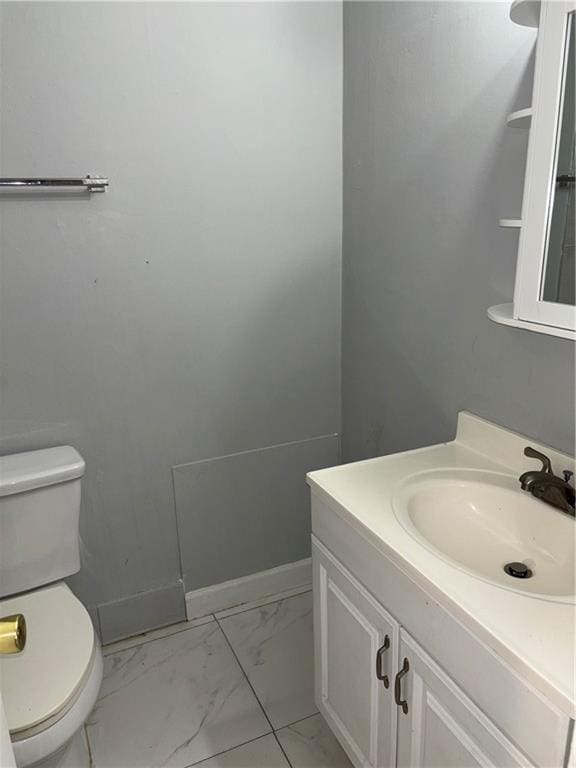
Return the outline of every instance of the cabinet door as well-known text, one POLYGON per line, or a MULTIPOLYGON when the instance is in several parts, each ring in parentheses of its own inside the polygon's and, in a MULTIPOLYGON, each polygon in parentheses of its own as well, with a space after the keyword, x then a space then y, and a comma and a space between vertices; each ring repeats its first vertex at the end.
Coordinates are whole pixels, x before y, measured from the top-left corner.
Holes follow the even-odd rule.
MULTIPOLYGON (((401 628, 400 635, 399 673, 394 682, 397 701, 406 703, 398 705, 398 722, 397 765, 402 768, 459 768, 529 766, 533 765, 496 727, 436 664, 405 630, 401 628)), ((506 694, 498 690, 498 681, 494 681, 494 696, 506 694)))
POLYGON ((358 768, 390 768, 395 765, 396 711, 393 695, 393 681, 397 662, 399 630, 398 624, 320 543, 313 539, 313 563, 316 695, 317 705, 354 764, 358 768))

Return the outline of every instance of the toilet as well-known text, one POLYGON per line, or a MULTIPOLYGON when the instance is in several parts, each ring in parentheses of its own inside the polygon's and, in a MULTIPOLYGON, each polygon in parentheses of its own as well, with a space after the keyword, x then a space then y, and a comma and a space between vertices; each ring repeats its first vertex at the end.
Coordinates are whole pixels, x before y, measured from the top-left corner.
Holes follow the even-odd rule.
POLYGON ((79 519, 81 480, 85 469, 84 459, 70 445, 0 457, 0 619, 15 614, 24 615, 27 628, 25 648, 19 653, 0 654, 0 688, 17 767, 32 766, 55 768, 63 764, 74 737, 83 726, 97 699, 102 679, 102 655, 100 645, 87 610, 62 580, 80 569, 79 538, 79 519))

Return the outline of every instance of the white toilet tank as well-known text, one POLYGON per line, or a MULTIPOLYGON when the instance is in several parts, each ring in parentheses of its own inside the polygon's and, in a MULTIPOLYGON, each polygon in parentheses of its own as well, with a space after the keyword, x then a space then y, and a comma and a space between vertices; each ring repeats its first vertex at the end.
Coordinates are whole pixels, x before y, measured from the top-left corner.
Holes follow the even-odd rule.
POLYGON ((80 567, 79 546, 79 519, 81 479, 85 469, 85 461, 71 445, 0 457, 0 598, 18 593, 59 580, 78 571, 80 567))

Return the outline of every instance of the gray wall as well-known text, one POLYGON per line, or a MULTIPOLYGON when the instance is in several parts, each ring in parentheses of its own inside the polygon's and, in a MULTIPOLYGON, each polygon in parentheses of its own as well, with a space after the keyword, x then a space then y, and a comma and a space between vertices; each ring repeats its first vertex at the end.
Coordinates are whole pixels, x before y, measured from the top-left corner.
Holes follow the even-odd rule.
MULTIPOLYGON (((112 179, 109 191, 89 199, 53 194, 0 200, 2 273, 3 453, 66 442, 76 445, 87 461, 81 518, 83 572, 71 582, 86 604, 98 606, 107 638, 182 617, 183 601, 171 467, 294 441, 312 466, 337 462, 337 440, 307 441, 339 431, 339 346, 340 342, 342 9, 339 3, 2 3, 1 175, 106 174, 112 179)), ((226 579, 259 569, 260 562, 250 560, 249 529, 229 525, 247 509, 223 502, 216 510, 226 558, 218 574, 226 579)), ((308 556, 306 526, 296 542, 259 542, 274 553, 269 566, 308 556)), ((294 475, 273 466, 277 494, 293 487, 294 475)), ((185 587, 192 590, 206 580, 198 573, 185 587)), ((195 513, 188 496, 179 517, 195 513)), ((302 483, 302 458, 291 465, 302 483)), ((280 512, 268 507, 259 512, 272 517, 280 512)))
POLYGON ((574 449, 574 343, 494 324, 486 316, 487 307, 512 300, 518 233, 498 228, 498 219, 520 214, 527 133, 504 126, 508 112, 530 104, 534 31, 510 23, 507 3, 353 2, 344 5, 344 35, 343 444, 347 460, 408 449, 453 438, 458 410, 466 409, 567 451, 574 449))

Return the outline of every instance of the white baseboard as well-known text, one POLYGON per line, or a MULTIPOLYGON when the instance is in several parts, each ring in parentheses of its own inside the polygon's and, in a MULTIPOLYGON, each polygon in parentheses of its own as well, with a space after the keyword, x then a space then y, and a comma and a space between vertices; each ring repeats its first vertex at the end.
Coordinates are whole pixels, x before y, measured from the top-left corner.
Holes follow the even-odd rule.
POLYGON ((243 604, 261 600, 265 598, 286 597, 287 592, 303 591, 307 588, 311 588, 312 578, 312 567, 311 558, 302 560, 201 589, 186 593, 186 609, 187 619, 190 620, 214 613, 227 610, 243 604))

